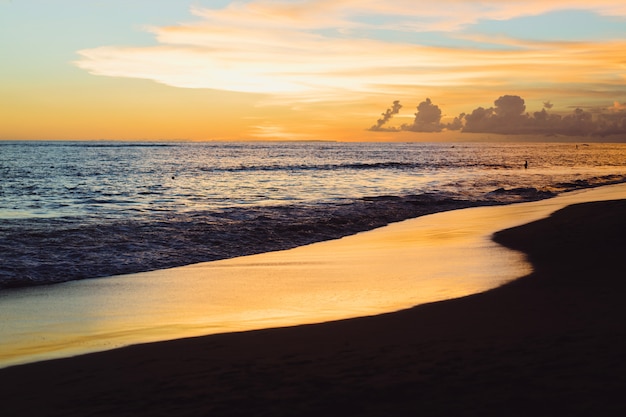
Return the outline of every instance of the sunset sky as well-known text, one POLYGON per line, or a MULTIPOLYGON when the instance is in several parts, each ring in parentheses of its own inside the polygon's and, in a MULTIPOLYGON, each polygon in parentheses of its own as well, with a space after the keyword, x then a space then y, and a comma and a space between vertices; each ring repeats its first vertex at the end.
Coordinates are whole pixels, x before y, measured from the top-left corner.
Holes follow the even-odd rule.
POLYGON ((522 96, 529 113, 547 108, 554 114, 568 114, 578 107, 593 114, 626 112, 626 3, 622 0, 429 1, 389 0, 230 1, 224 0, 0 0, 0 139, 139 139, 238 140, 243 139, 408 140, 421 134, 413 132, 373 132, 367 130, 396 99, 404 106, 389 124, 412 123, 417 106, 428 97, 441 109, 443 122, 479 107, 492 107, 500 95, 522 96))

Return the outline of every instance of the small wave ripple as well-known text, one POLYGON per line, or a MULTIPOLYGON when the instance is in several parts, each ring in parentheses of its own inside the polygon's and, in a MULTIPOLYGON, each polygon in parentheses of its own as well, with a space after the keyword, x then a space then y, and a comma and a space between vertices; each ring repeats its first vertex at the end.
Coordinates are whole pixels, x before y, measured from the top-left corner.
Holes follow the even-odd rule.
MULTIPOLYGON (((32 218, 16 219, 0 222, 0 253, 4 254, 0 272, 0 288, 40 285, 74 280, 140 272, 291 248, 315 242, 333 239, 382 226, 390 223, 433 213, 462 208, 542 199, 554 196, 557 191, 520 187, 510 189, 498 188, 478 198, 470 199, 444 193, 429 193, 405 196, 383 195, 362 198, 337 204, 287 205, 265 207, 233 208, 221 210, 153 216, 151 221, 136 219, 85 222, 83 218, 71 217, 48 219, 32 218)), ((626 181, 626 177, 608 176, 569 184, 559 184, 561 191, 626 181)))

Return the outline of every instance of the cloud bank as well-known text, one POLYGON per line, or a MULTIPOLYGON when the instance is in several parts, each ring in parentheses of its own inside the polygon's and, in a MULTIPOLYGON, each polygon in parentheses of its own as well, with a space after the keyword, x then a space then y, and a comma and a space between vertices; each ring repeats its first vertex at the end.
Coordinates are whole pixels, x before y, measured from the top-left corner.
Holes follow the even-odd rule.
MULTIPOLYGON (((443 130, 459 130, 463 132, 478 133, 541 135, 594 136, 606 137, 611 135, 626 134, 626 103, 613 102, 613 106, 588 110, 577 108, 569 114, 562 115, 548 112, 553 106, 550 102, 545 102, 542 110, 531 113, 526 112, 525 100, 518 95, 504 95, 494 101, 494 106, 488 108, 478 107, 469 113, 462 113, 450 123, 441 124, 441 110, 428 98, 417 106, 414 123, 409 125, 405 124, 398 128, 389 127, 385 131, 439 132, 443 130)), ((394 105, 401 109, 400 101, 395 101, 394 105)), ((373 127, 369 130, 380 130, 373 127)))

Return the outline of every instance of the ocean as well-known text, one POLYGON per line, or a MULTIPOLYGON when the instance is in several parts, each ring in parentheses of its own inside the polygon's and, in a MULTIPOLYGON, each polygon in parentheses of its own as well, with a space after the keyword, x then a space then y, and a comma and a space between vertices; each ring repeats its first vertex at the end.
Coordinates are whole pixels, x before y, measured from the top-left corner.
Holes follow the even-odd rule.
POLYGON ((471 206, 503 204, 547 198, 566 191, 626 181, 626 144, 520 143, 453 143, 223 142, 193 143, 0 141, 0 288, 38 285, 132 273, 289 248, 351 234, 420 215, 471 206))

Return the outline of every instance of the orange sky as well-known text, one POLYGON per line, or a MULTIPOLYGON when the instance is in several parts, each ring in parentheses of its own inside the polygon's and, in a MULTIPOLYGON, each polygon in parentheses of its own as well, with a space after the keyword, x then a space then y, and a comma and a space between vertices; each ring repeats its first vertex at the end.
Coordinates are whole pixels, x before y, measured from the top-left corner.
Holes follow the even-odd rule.
POLYGON ((257 139, 302 140, 418 140, 431 137, 409 132, 394 133, 366 131, 396 99, 405 106, 392 123, 411 123, 418 104, 428 97, 441 108, 444 121, 480 106, 489 107, 501 95, 512 94, 525 98, 527 112, 539 111, 549 101, 552 112, 566 114, 577 107, 593 112, 622 111, 626 98, 626 66, 622 60, 626 44, 626 5, 621 1, 493 1, 385 2, 376 0, 242 1, 136 1, 131 8, 119 0, 109 2, 65 0, 43 5, 35 1, 0 1, 0 50, 5 58, 0 69, 0 139, 46 139, 253 140, 257 139))

